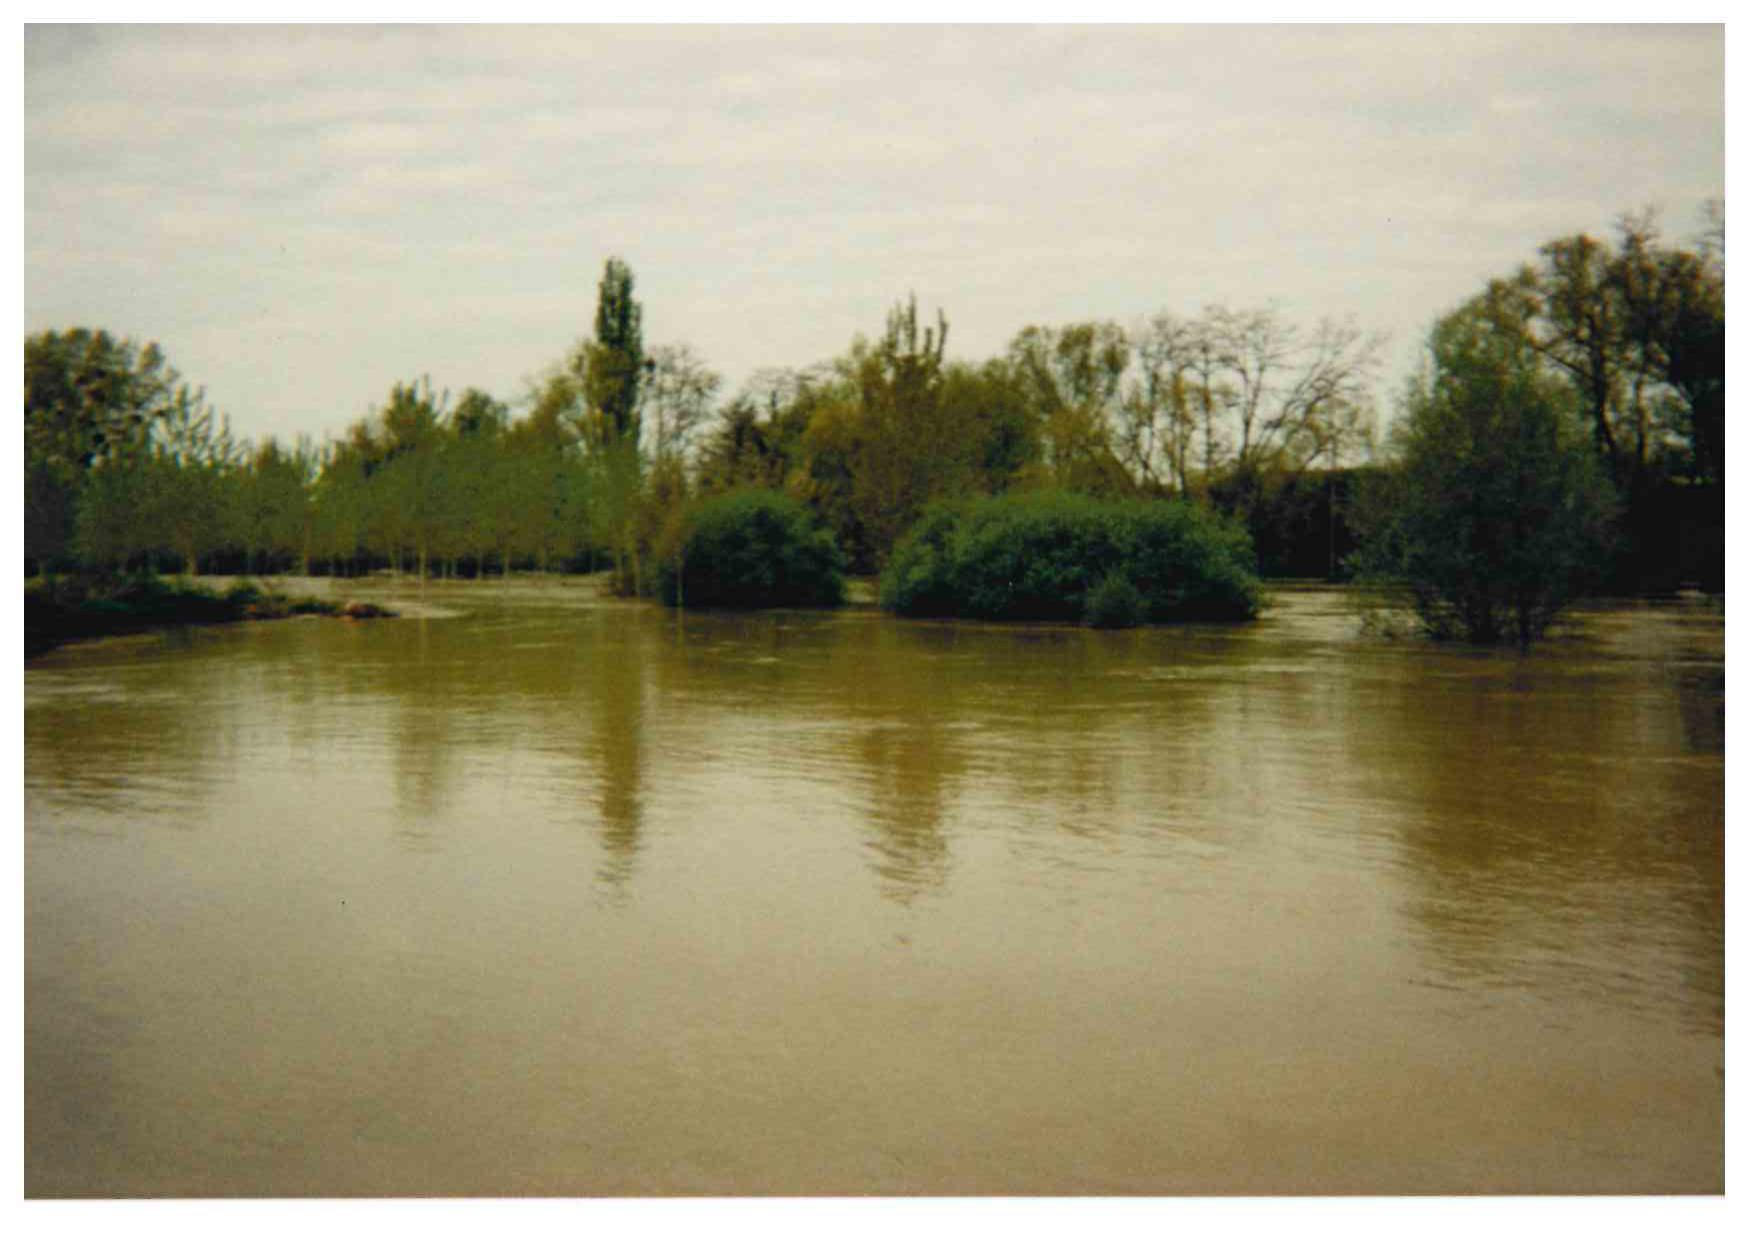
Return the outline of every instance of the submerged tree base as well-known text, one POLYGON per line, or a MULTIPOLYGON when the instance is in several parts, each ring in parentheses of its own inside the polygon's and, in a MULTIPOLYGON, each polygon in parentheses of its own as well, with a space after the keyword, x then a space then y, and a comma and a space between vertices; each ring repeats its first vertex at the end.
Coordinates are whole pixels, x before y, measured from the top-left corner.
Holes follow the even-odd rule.
POLYGON ((25 657, 37 655, 69 642, 122 635, 181 625, 203 625, 321 615, 358 619, 394 617, 395 613, 372 603, 343 603, 309 597, 294 598, 262 589, 246 580, 221 593, 199 586, 166 582, 153 576, 112 582, 78 579, 25 586, 25 657))

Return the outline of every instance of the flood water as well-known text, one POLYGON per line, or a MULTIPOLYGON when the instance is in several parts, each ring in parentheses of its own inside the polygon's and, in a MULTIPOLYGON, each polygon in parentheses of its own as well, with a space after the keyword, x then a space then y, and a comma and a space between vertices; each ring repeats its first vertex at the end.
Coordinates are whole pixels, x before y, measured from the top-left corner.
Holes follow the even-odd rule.
POLYGON ((581 582, 432 585, 423 617, 365 624, 316 619, 173 633, 63 649, 26 665, 25 694, 25 1191, 32 1196, 1722 1192, 1724 991, 1723 612, 1708 603, 1624 604, 1585 612, 1572 634, 1524 656, 1366 638, 1338 591, 1284 589, 1259 623, 1122 632, 894 620, 870 609, 747 616, 675 612, 598 598, 581 582))

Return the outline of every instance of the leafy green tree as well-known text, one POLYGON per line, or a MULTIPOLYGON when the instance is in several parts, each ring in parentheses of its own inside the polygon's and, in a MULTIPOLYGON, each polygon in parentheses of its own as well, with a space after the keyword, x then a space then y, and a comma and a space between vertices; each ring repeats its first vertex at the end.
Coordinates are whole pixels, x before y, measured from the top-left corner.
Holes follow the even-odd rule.
POLYGON ((438 544, 453 576, 454 562, 471 553, 483 575, 487 555, 500 541, 493 525, 495 491, 509 484, 501 465, 505 456, 504 438, 509 422, 509 407, 477 388, 467 388, 450 413, 438 466, 438 489, 442 498, 438 544))
POLYGON ((634 278, 628 266, 618 258, 608 259, 599 286, 594 338, 578 350, 583 362, 581 388, 592 433, 585 438, 590 454, 590 522, 614 551, 615 583, 620 590, 637 596, 643 592, 640 505, 644 496, 645 464, 641 444, 641 390, 651 361, 645 357, 642 335, 642 307, 634 295, 634 278))
POLYGON ((1356 560, 1361 579, 1407 597, 1429 634, 1484 643, 1513 640, 1527 647, 1590 580, 1607 541, 1614 498, 1578 419, 1572 390, 1545 372, 1532 341, 1499 323, 1484 297, 1442 320, 1430 335, 1428 369, 1411 384, 1391 446, 1393 460, 1361 510, 1362 548, 1356 560))
POLYGON ((884 335, 871 346, 858 340, 848 360, 848 372, 857 395, 858 436, 851 465, 851 502, 874 559, 881 560, 940 486, 939 472, 946 462, 948 443, 940 433, 939 417, 948 324, 939 310, 934 327, 919 327, 915 297, 890 311, 884 335))
POLYGON ((1006 358, 993 358, 979 365, 949 362, 944 373, 939 403, 946 451, 959 453, 953 491, 999 494, 1020 483, 1029 470, 1036 468, 1042 449, 1036 424, 1029 415, 1023 385, 1006 358))
POLYGON ((1649 453, 1640 443, 1649 439, 1663 448, 1667 469, 1697 482, 1723 487, 1724 343, 1724 270, 1721 250, 1704 243, 1695 251, 1663 246, 1653 217, 1646 214, 1621 221, 1619 250, 1611 273, 1623 304, 1629 383, 1625 404, 1630 413, 1636 459, 1649 453))
POLYGON ((1598 455, 1623 502, 1621 533, 1610 568, 1613 588, 1636 589, 1697 577, 1721 585, 1723 532, 1724 282, 1721 238, 1711 234, 1689 249, 1664 243, 1652 213, 1622 216, 1613 242, 1582 234, 1557 239, 1542 247, 1537 261, 1488 286, 1482 305, 1500 330, 1522 335, 1550 373, 1571 388, 1598 455))
POLYGON ((244 468, 237 473, 235 495, 238 505, 233 529, 244 551, 249 572, 257 572, 277 559, 298 555, 307 562, 312 455, 305 444, 292 451, 283 450, 275 438, 270 436, 250 455, 244 468))
POLYGON ((784 451, 775 421, 763 421, 758 404, 743 394, 723 408, 715 425, 704 438, 699 455, 698 470, 701 488, 708 493, 723 493, 738 488, 753 486, 780 488, 786 479, 790 464, 789 455, 784 451))
POLYGON ((1121 494, 1130 489, 1131 481, 1113 453, 1110 420, 1132 352, 1128 338, 1117 324, 1105 322, 1084 322, 1057 328, 1031 326, 1022 330, 1009 345, 1008 359, 1026 394, 1044 447, 1043 462, 1050 485, 1088 493, 1121 494))
POLYGON ((634 295, 635 282, 631 270, 620 258, 608 258, 599 286, 593 341, 586 346, 585 396, 591 409, 601 417, 606 439, 615 442, 636 442, 639 436, 639 396, 646 366, 642 334, 642 307, 634 295))
MULTIPOLYGON (((854 395, 838 366, 827 365, 798 369, 762 369, 718 414, 700 442, 697 454, 697 476, 701 493, 710 494, 745 487, 785 488, 792 485, 805 491, 809 485, 801 479, 809 473, 810 449, 806 441, 822 409, 854 400, 854 395)), ((848 474, 830 462, 817 479, 822 486, 843 485, 847 507, 848 474)))
POLYGON ((431 549, 440 539, 444 521, 444 498, 440 491, 440 462, 443 450, 446 397, 434 394, 428 377, 416 383, 396 383, 379 417, 386 460, 373 480, 383 501, 384 529, 395 552, 408 543, 416 554, 418 578, 422 585, 427 576, 431 549))
POLYGON ((313 489, 314 514, 312 544, 331 566, 353 576, 364 566, 378 528, 379 486, 372 485, 385 460, 385 450, 366 420, 354 422, 343 439, 327 445, 313 489))
POLYGON ((529 415, 510 426, 505 445, 508 453, 503 476, 509 487, 497 502, 511 504, 510 510, 499 509, 498 524, 510 534, 506 551, 535 559, 544 572, 554 554, 566 555, 583 544, 608 545, 612 531, 595 486, 584 478, 598 472, 599 458, 615 440, 603 434, 604 422, 598 410, 591 410, 585 400, 588 341, 574 350, 568 366, 550 371, 532 392, 529 415))
POLYGON ((1672 249, 1662 244, 1653 216, 1643 213, 1621 217, 1615 244, 1584 234, 1556 239, 1541 247, 1539 262, 1489 286, 1486 306, 1498 323, 1523 334, 1537 353, 1573 387, 1595 442, 1619 489, 1628 496, 1644 492, 1662 457, 1686 444, 1694 472, 1710 480, 1721 478, 1723 387, 1723 268, 1714 251, 1672 249))
POLYGON ((76 555, 81 564, 104 573, 126 568, 136 558, 148 555, 156 546, 156 534, 143 519, 152 507, 154 461, 147 446, 137 445, 131 448, 112 447, 85 473, 67 549, 76 555))
POLYGON ((939 312, 933 328, 920 324, 914 297, 892 309, 883 335, 874 342, 858 337, 847 354, 826 369, 792 374, 770 386, 770 415, 762 420, 748 400, 731 405, 703 455, 701 473, 706 490, 726 482, 781 486, 804 501, 832 528, 856 570, 873 571, 927 503, 950 495, 996 492, 1010 486, 1037 456, 1037 444, 1023 390, 1004 361, 977 367, 945 360, 947 322, 939 312))
POLYGON ((233 497, 236 478, 244 453, 230 435, 228 423, 202 404, 183 401, 155 424, 147 460, 145 502, 139 518, 145 528, 156 532, 170 550, 179 556, 184 576, 197 575, 201 558, 214 550, 240 542, 233 522, 237 507, 233 497))
POLYGON ((649 548, 654 562, 658 567, 658 591, 667 574, 683 579, 684 569, 686 521, 691 495, 685 470, 678 455, 668 454, 657 459, 652 465, 648 476, 645 500, 640 506, 637 536, 641 545, 649 548))
POLYGON ((136 449, 148 440, 154 427, 179 407, 199 406, 202 396, 183 382, 156 344, 115 338, 106 331, 78 328, 62 332, 49 331, 27 337, 24 347, 24 513, 25 555, 48 566, 71 551, 80 493, 90 471, 111 456, 136 449))

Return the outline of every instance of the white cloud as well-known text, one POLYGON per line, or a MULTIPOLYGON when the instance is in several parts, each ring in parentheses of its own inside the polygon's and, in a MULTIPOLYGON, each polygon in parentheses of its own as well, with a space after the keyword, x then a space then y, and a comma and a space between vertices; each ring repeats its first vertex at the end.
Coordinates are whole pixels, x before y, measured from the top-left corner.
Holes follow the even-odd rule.
POLYGON ((1277 301, 1295 318, 1339 312, 1391 333, 1401 369, 1433 316, 1563 232, 1604 229, 1620 210, 1658 202, 1678 234, 1723 186, 1723 40, 1719 28, 1643 27, 343 27, 28 27, 25 42, 25 330, 85 322, 159 340, 247 434, 337 431, 411 373, 512 394, 589 325, 601 261, 622 253, 637 273, 652 338, 687 339, 734 380, 770 364, 806 364, 839 351, 909 290, 947 310, 959 356, 994 353, 1025 323, 1095 316, 1127 321, 1163 306, 1277 301))

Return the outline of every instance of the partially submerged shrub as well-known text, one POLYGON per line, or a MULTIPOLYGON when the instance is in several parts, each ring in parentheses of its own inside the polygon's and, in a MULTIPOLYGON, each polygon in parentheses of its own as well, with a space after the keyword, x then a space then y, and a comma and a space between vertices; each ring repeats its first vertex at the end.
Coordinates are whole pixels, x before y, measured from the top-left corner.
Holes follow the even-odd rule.
POLYGON ((1617 500, 1568 388, 1547 373, 1542 357, 1521 336, 1498 331, 1478 301, 1439 321, 1430 337, 1431 366, 1409 388, 1391 443, 1392 462, 1360 495, 1354 519, 1363 541, 1352 562, 1363 587, 1412 609, 1430 637, 1482 643, 1513 641, 1525 647, 1542 635, 1569 603, 1594 584, 1610 555, 1617 500))
POLYGON ((952 539, 959 527, 965 506, 945 503, 929 507, 899 543, 880 580, 880 602, 882 606, 911 616, 954 615, 960 610, 960 599, 954 583, 952 539))
MULTIPOLYGON (((222 595, 205 587, 145 575, 117 580, 69 581, 51 599, 45 590, 25 590, 25 655, 40 653, 67 641, 129 633, 170 626, 274 619, 303 614, 340 614, 340 604, 312 598, 290 599, 283 595, 264 591, 248 580, 234 584, 222 595)), ((394 613, 370 604, 372 615, 390 616, 394 613)))
POLYGON ((233 584, 227 591, 224 596, 227 601, 240 607, 247 607, 260 603, 268 597, 254 581, 246 579, 233 584))
POLYGON ((808 510, 795 499, 776 491, 748 489, 701 500, 687 516, 677 554, 663 560, 658 585, 662 599, 671 605, 741 608, 784 606, 836 606, 844 600, 844 558, 830 532, 817 526, 808 510))
POLYGON ((1111 629, 1136 627, 1146 619, 1147 605, 1140 593, 1120 570, 1109 574, 1088 593, 1085 606, 1085 620, 1091 627, 1111 629))
POLYGON ((242 606, 206 587, 178 582, 168 582, 153 575, 126 579, 103 596, 92 597, 106 604, 106 610, 127 614, 143 621, 166 624, 220 622, 234 618, 242 612, 242 606))
POLYGON ((1246 619, 1255 615, 1262 601, 1248 536, 1238 524, 1189 504, 1174 501, 1102 500, 1072 493, 1042 492, 981 499, 962 505, 932 508, 895 549, 882 580, 881 604, 906 615, 955 615, 991 619, 1090 620, 1093 595, 1102 592, 1098 612, 1109 623, 1128 608, 1145 621, 1246 619), (1140 600, 1131 608, 1115 578, 1140 600))

